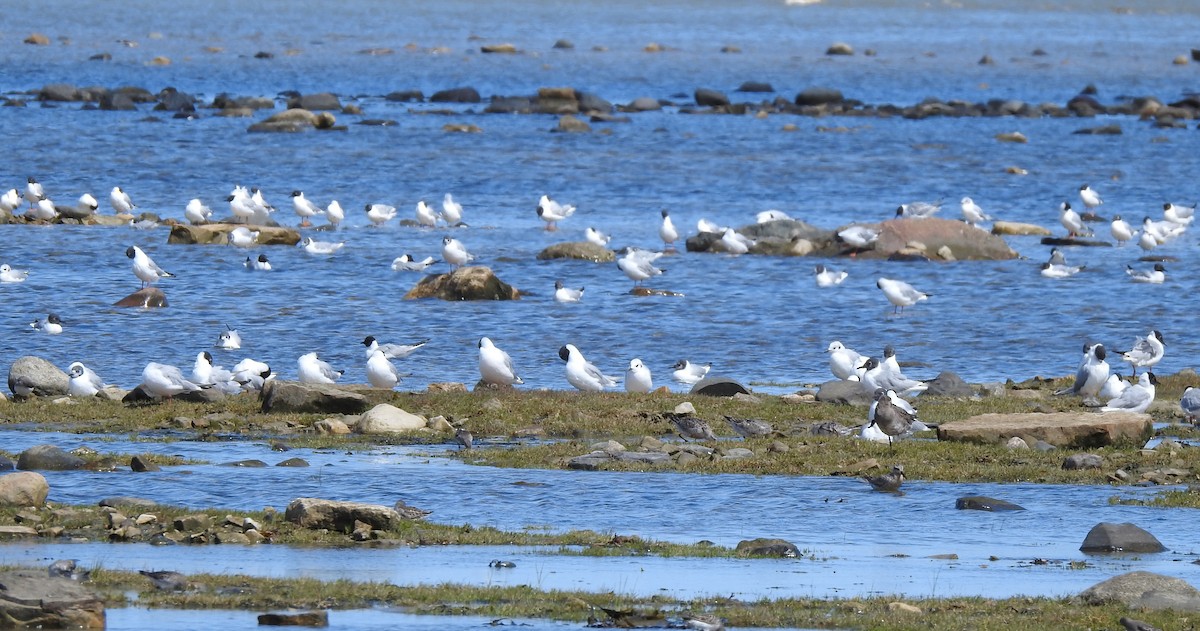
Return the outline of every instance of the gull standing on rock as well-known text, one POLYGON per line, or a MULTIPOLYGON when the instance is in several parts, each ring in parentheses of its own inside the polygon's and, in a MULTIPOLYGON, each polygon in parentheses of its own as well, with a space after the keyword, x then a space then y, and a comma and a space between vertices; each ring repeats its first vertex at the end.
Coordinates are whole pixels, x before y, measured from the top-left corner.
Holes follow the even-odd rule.
POLYGON ((27 178, 27 183, 24 195, 31 207, 37 202, 46 197, 44 190, 43 185, 36 180, 32 175, 27 178))
POLYGON ((585 237, 588 242, 606 248, 611 239, 610 236, 592 227, 588 227, 585 231, 585 237))
POLYGON ((445 193, 442 203, 442 209, 441 218, 448 226, 452 227, 457 225, 462 221, 463 209, 462 205, 454 200, 451 193, 445 193))
POLYGON ((666 245, 666 249, 672 251, 675 249, 674 242, 680 237, 669 215, 669 211, 664 209, 661 213, 662 220, 659 229, 659 236, 666 245))
POLYGON ((1123 246, 1127 242, 1132 240, 1137 233, 1127 221, 1123 220, 1120 215, 1115 215, 1110 224, 1110 231, 1113 237, 1117 242, 1118 246, 1123 246))
POLYGON ((991 217, 984 213, 983 209, 973 201, 971 197, 963 197, 960 203, 963 216, 965 221, 970 225, 974 226, 985 221, 992 221, 991 217))
POLYGON ((131 214, 133 210, 138 207, 132 201, 129 196, 121 187, 117 186, 110 191, 110 200, 113 208, 116 214, 131 214))
POLYGON ((1060 206, 1060 223, 1068 232, 1068 238, 1072 238, 1080 236, 1088 236, 1090 233, 1085 226, 1079 214, 1074 210, 1068 202, 1063 202, 1060 206))
POLYGON ((901 313, 904 307, 911 306, 917 302, 927 299, 929 294, 917 290, 907 282, 880 277, 877 281, 877 286, 884 294, 891 304, 895 305, 895 313, 901 313))
POLYGON ((38 220, 51 221, 58 217, 58 212, 55 204, 50 198, 42 198, 34 205, 32 209, 26 212, 26 215, 38 220))
POLYGON ((191 380, 202 387, 214 387, 225 395, 235 395, 241 392, 241 384, 236 381, 232 372, 214 364, 212 355, 206 351, 199 352, 193 366, 191 380))
POLYGON ((595 366, 586 360, 580 351, 573 344, 568 344, 561 347, 559 351, 560 358, 566 361, 566 376, 569 383, 580 391, 595 392, 600 392, 607 388, 617 386, 617 380, 605 375, 595 366))
POLYGON ((1131 364, 1134 377, 1138 367, 1145 367, 1148 372, 1152 372, 1152 368, 1162 359, 1165 353, 1165 345, 1161 332, 1157 330, 1152 330, 1146 337, 1136 337, 1135 342, 1130 350, 1122 352, 1122 359, 1131 364))
POLYGON ((207 223, 211 217, 213 212, 211 208, 202 203, 199 198, 193 198, 187 204, 184 211, 184 216, 191 224, 196 225, 207 223))
POLYGON ((337 200, 332 200, 327 206, 325 210, 326 217, 330 224, 336 228, 345 218, 345 211, 337 200))
POLYGON ((1144 372, 1139 378, 1138 383, 1128 387, 1116 398, 1108 402, 1104 407, 1100 408, 1100 412, 1116 412, 1145 413, 1154 400, 1158 380, 1151 372, 1144 372))
POLYGON ((666 271, 653 266, 653 262, 662 256, 662 253, 636 249, 629 249, 625 255, 617 260, 617 265, 629 278, 635 282, 635 287, 648 278, 662 274, 666 271))
POLYGON ((1079 196, 1086 208, 1090 211, 1103 204, 1103 201, 1098 193, 1085 183, 1079 190, 1079 196))
POLYGON ((626 371, 624 382, 625 391, 633 393, 649 393, 653 388, 652 375, 650 371, 639 358, 632 359, 626 371))
POLYGON ((873 245, 879 236, 879 231, 865 226, 857 225, 852 225, 842 230, 837 233, 837 239, 854 249, 859 250, 867 248, 873 245))
POLYGON ((374 350, 367 359, 366 372, 368 381, 373 387, 381 389, 393 389, 401 380, 401 375, 396 367, 381 350, 374 350))
POLYGON ((291 195, 294 211, 301 219, 300 227, 307 227, 311 225, 310 219, 315 216, 325 211, 311 201, 305 198, 304 193, 299 190, 292 190, 291 195))
POLYGON ((1072 386, 1055 392, 1056 395, 1078 395, 1082 397, 1084 405, 1097 405, 1100 392, 1110 377, 1110 367, 1106 360, 1106 351, 1103 344, 1084 344, 1083 356, 1072 386))
POLYGON ((330 364, 319 359, 316 352, 311 352, 298 357, 298 369, 299 381, 303 383, 326 384, 334 384, 342 375, 344 371, 334 370, 330 364))
POLYGON ((152 284, 160 278, 165 278, 174 277, 175 275, 164 270, 160 267, 147 255, 138 246, 129 246, 126 251, 126 257, 133 259, 132 272, 143 282, 142 287, 152 284))
POLYGON ((479 370, 482 382, 494 386, 510 386, 516 384, 523 384, 523 381, 515 372, 511 358, 507 352, 495 346, 489 337, 483 337, 478 341, 479 359, 479 370))
POLYGON ((442 254, 442 258, 456 269, 474 260, 474 257, 459 240, 446 236, 443 239, 442 254))
POLYGON ((107 386, 95 372, 80 362, 76 361, 70 364, 68 371, 69 378, 68 395, 72 397, 93 397, 107 386))
POLYGON ((21 197, 16 188, 11 188, 2 195, 0 195, 0 211, 12 214, 17 208, 21 206, 21 197))
POLYGON ((826 268, 824 264, 819 264, 814 267, 814 275, 816 284, 820 288, 826 288, 836 286, 842 283, 848 277, 848 273, 843 270, 834 270, 826 268))

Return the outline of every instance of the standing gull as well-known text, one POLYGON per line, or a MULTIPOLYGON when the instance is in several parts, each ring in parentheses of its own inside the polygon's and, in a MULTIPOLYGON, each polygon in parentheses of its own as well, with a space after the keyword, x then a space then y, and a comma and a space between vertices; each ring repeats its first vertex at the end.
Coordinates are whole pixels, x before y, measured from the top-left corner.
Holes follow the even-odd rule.
POLYGON ((325 211, 311 201, 305 198, 304 193, 299 190, 292 190, 291 195, 294 211, 301 219, 300 227, 306 227, 311 225, 310 219, 315 216, 325 211))
POLYGON ((626 371, 624 382, 625 390, 632 393, 649 393, 653 388, 652 375, 650 371, 639 358, 632 359, 626 371))
POLYGON ((625 256, 618 259, 617 264, 627 277, 634 281, 636 287, 644 280, 664 273, 665 271, 654 266, 653 262, 662 256, 662 253, 636 249, 630 249, 625 256))
POLYGON ((1110 373, 1110 367, 1106 360, 1106 350, 1102 344, 1084 344, 1082 359, 1072 386, 1055 392, 1056 395, 1078 395, 1082 397, 1084 405, 1095 406, 1098 402, 1098 397, 1102 388, 1109 379, 1110 373))
POLYGON ((366 366, 367 381, 375 388, 391 390, 401 381, 401 375, 396 367, 388 358, 383 351, 378 349, 370 354, 366 366))
POLYGON ((1079 190, 1079 196, 1084 205, 1089 211, 1103 204, 1103 201, 1098 193, 1088 185, 1084 183, 1079 190))
POLYGON ((495 346, 493 342, 487 337, 483 337, 478 341, 479 359, 479 370, 482 382, 494 386, 510 386, 516 384, 523 384, 523 381, 515 372, 511 358, 507 352, 495 346))
POLYGON ((442 207, 441 218, 447 225, 452 227, 457 225, 462 221, 463 209, 462 205, 454 200, 451 193, 445 193, 441 207, 442 207))
POLYGON ((548 197, 548 195, 542 195, 540 199, 536 210, 538 217, 547 222, 546 231, 557 231, 557 223, 571 216, 576 210, 575 206, 571 205, 564 205, 548 197))
POLYGON ((895 307, 895 313, 901 313, 904 307, 912 306, 917 302, 927 299, 929 294, 917 290, 907 282, 880 277, 877 281, 877 287, 882 290, 885 296, 895 307))
POLYGON ((1135 342, 1130 350, 1122 352, 1122 359, 1131 364, 1134 377, 1138 367, 1146 367, 1148 372, 1152 372, 1152 368, 1162 359, 1165 353, 1165 346, 1161 332, 1152 329, 1146 337, 1135 337, 1135 342))
POLYGON ((419 200, 416 205, 415 210, 415 218, 418 224, 423 227, 434 227, 437 223, 437 213, 423 200, 419 200))
POLYGON ((377 350, 382 352, 387 359, 402 359, 407 357, 428 343, 428 339, 411 344, 404 345, 398 344, 380 344, 375 337, 368 335, 362 343, 366 348, 365 354, 368 359, 377 350))
POLYGON ((664 209, 660 212, 662 218, 659 229, 659 235, 665 244, 667 250, 675 250, 674 242, 679 238, 677 229, 675 228, 669 215, 669 211, 664 209))
POLYGON ((561 347, 559 351, 560 358, 566 361, 566 376, 569 383, 577 389, 582 391, 601 392, 606 388, 616 386, 617 382, 614 378, 604 375, 598 368, 586 360, 580 351, 573 344, 568 344, 561 347))
POLYGON ((990 221, 993 219, 985 213, 980 206, 973 201, 971 197, 963 197, 960 203, 963 216, 966 223, 974 226, 985 221, 990 221))
POLYGON ((457 269, 470 262, 475 258, 467 249, 463 243, 456 239, 446 236, 443 238, 442 255, 442 259, 457 269))
POLYGON ((1080 216, 1071 206, 1068 202, 1063 202, 1060 206, 1060 223, 1068 232, 1068 238, 1080 236, 1086 236, 1091 233, 1086 229, 1080 216))
POLYGON ((373 204, 369 203, 364 206, 368 218, 374 226, 378 227, 383 225, 395 217, 397 211, 394 206, 383 204, 373 204))
POLYGON ((334 384, 342 375, 344 371, 334 370, 330 364, 319 359, 316 352, 311 352, 298 357, 298 378, 301 383, 334 384))
POLYGON ((1110 224, 1110 231, 1113 237, 1117 242, 1119 247, 1127 242, 1132 240, 1137 233, 1127 221, 1123 220, 1120 215, 1116 215, 1110 224))
POLYGON ((110 193, 110 200, 113 208, 116 214, 130 214, 137 206, 132 201, 129 195, 121 187, 117 186, 112 189, 110 193))
POLYGON ((142 287, 152 284, 160 278, 174 277, 175 275, 164 270, 160 267, 147 255, 138 246, 129 246, 126 251, 126 257, 133 259, 132 272, 143 282, 142 287))

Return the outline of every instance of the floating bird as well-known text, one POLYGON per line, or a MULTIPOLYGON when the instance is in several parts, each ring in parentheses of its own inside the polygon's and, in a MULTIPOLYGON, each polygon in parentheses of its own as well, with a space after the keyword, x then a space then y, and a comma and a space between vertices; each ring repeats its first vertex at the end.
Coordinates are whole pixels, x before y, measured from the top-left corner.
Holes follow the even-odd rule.
POLYGON ((430 256, 417 262, 411 255, 407 253, 394 259, 391 266, 393 271, 423 271, 436 262, 436 259, 430 256))
POLYGON ((227 326, 227 330, 220 333, 217 343, 214 346, 221 349, 228 350, 233 350, 240 349, 242 341, 239 332, 235 329, 231 328, 227 326))
POLYGON ((1080 236, 1086 236, 1091 233, 1086 228, 1079 214, 1073 210, 1068 202, 1063 202, 1060 206, 1060 223, 1068 232, 1068 238, 1080 236))
POLYGON ((1113 237, 1117 242, 1118 246, 1122 246, 1127 242, 1133 239, 1137 233, 1127 221, 1123 220, 1120 215, 1115 215, 1110 225, 1110 231, 1113 237))
POLYGON ((707 440, 711 440, 715 441, 716 437, 708 422, 698 417, 686 413, 682 414, 672 412, 664 414, 666 418, 676 426, 682 439, 707 440))
POLYGON ((300 227, 306 227, 311 225, 310 219, 316 215, 324 213, 325 211, 305 197, 303 192, 299 190, 292 190, 291 195, 294 211, 301 219, 300 227))
POLYGON ((138 246, 129 246, 126 251, 126 256, 133 260, 132 271, 143 283, 143 288, 161 278, 165 278, 174 277, 175 275, 162 269, 147 255, 138 246))
POLYGON ((897 493, 905 478, 903 466, 898 464, 893 466, 892 470, 888 473, 877 476, 863 476, 863 479, 869 483, 875 491, 897 493))
POLYGON ((860 381, 856 371, 863 364, 865 357, 853 350, 846 347, 839 341, 834 340, 828 345, 826 352, 830 354, 830 370, 837 378, 846 381, 860 381))
POLYGON ((255 259, 248 256, 244 262, 244 266, 247 270, 256 271, 272 271, 273 268, 265 254, 259 254, 255 259))
POLYGON ((1131 266, 1127 265, 1126 272, 1131 278, 1132 282, 1151 284, 1162 284, 1166 279, 1165 268, 1162 263, 1156 263, 1152 270, 1136 270, 1131 266))
POLYGON ((585 237, 588 242, 605 248, 612 238, 608 235, 599 231, 592 227, 588 227, 585 231, 585 237))
POLYGON ((24 196, 31 206, 31 207, 37 202, 45 198, 45 193, 43 187, 33 176, 29 176, 27 179, 27 183, 24 196))
POLYGON ((456 269, 474 260, 475 257, 468 251, 463 243, 456 239, 446 236, 443 239, 442 254, 442 258, 456 269))
POLYGON ((261 233, 260 231, 253 231, 244 226, 239 226, 228 232, 228 241, 230 245, 242 248, 250 248, 258 243, 258 239, 261 233))
POLYGON ((814 267, 814 276, 817 286, 821 288, 826 288, 836 286, 843 282, 848 276, 848 272, 841 270, 834 270, 826 268, 823 264, 819 264, 814 267))
POLYGON ((613 378, 605 375, 595 366, 586 360, 580 351, 573 344, 568 344, 561 347, 559 351, 560 358, 566 361, 566 376, 569 383, 577 389, 582 391, 599 392, 607 388, 617 386, 617 381, 613 378))
POLYGON ((981 207, 973 201, 971 197, 963 197, 960 203, 963 216, 966 223, 974 226, 985 221, 992 221, 991 217, 984 213, 981 207))
POLYGON ((1048 278, 1066 278, 1074 275, 1085 269, 1085 266, 1072 266, 1067 264, 1065 257, 1058 248, 1052 248, 1050 259, 1041 266, 1041 275, 1048 278))
POLYGON ((362 343, 366 348, 365 356, 369 358, 376 350, 383 352, 387 359, 404 359, 428 343, 428 339, 412 344, 405 345, 395 344, 380 344, 375 337, 368 335, 362 343))
POLYGON ((537 216, 547 223, 546 230, 553 231, 557 229, 557 222, 561 221, 571 216, 576 210, 575 206, 571 205, 563 205, 551 199, 546 195, 542 195, 537 206, 537 216))
POLYGON ((1103 201, 1098 193, 1088 185, 1084 183, 1079 190, 1079 196, 1084 205, 1089 211, 1103 204, 1103 201))
POLYGON ((868 426, 878 427, 888 438, 889 447, 893 442, 893 438, 910 432, 916 419, 916 412, 909 403, 898 396, 895 391, 881 388, 875 390, 874 401, 869 411, 868 418, 868 426))
POLYGON ((298 378, 301 383, 334 384, 342 375, 344 371, 334 370, 330 364, 319 359, 316 352, 311 352, 298 357, 298 378))
POLYGON ((571 303, 580 302, 583 296, 585 288, 581 287, 577 289, 566 287, 561 279, 556 281, 555 286, 555 292, 554 297, 557 302, 566 303, 571 303))
POLYGON ((1109 379, 1111 370, 1109 365, 1106 361, 1106 351, 1103 344, 1085 344, 1083 350, 1083 356, 1072 386, 1055 392, 1056 395, 1078 395, 1082 397, 1085 405, 1093 405, 1099 401, 1098 397, 1105 384, 1109 379))
POLYGON ((368 381, 373 387, 383 389, 393 389, 401 380, 401 375, 395 365, 390 361, 382 350, 374 350, 367 359, 366 372, 368 381))
POLYGON ((336 228, 345 218, 345 211, 337 200, 332 200, 327 206, 325 210, 326 217, 330 224, 336 228))
POLYGON ((895 214, 896 218, 929 218, 941 210, 941 200, 935 202, 914 202, 907 204, 903 204, 897 207, 895 214))
POLYGON ((1100 408, 1100 412, 1116 412, 1145 413, 1154 400, 1156 387, 1158 380, 1152 373, 1147 371, 1140 376, 1137 384, 1130 385, 1116 398, 1109 401, 1105 406, 1100 408))
POLYGON ((473 446, 473 436, 471 432, 464 427, 457 427, 455 430, 455 440, 460 445, 460 449, 470 450, 473 446))
POLYGON ((117 186, 110 191, 110 202, 116 214, 131 214, 133 210, 138 207, 132 201, 129 195, 120 187, 117 186))
POLYGON ((450 193, 445 193, 441 206, 442 207, 441 218, 448 226, 456 226, 462 221, 463 209, 462 205, 454 200, 450 193))
POLYGON ((18 283, 23 282, 29 277, 29 270, 20 270, 14 269, 7 264, 0 265, 0 282, 7 283, 18 283))
POLYGON ((694 364, 685 359, 679 359, 672 367, 673 371, 672 376, 677 381, 686 384, 694 384, 700 381, 707 375, 711 368, 711 363, 702 364, 694 364))
POLYGON ((659 227, 659 235, 665 244, 667 250, 675 250, 674 242, 679 238, 678 232, 674 226, 668 211, 664 209, 661 213, 662 220, 659 227))
POLYGON ((1180 408, 1184 413, 1186 422, 1195 423, 1198 416, 1200 416, 1200 388, 1189 386, 1183 392, 1180 402, 1180 408))
POLYGON ((71 363, 68 369, 69 380, 68 387, 68 395, 74 397, 91 397, 107 387, 99 375, 79 361, 71 363))
POLYGON ((202 386, 186 379, 178 367, 154 362, 149 362, 143 370, 141 388, 145 393, 153 398, 172 397, 179 394, 201 390, 202 386))
POLYGON ((664 273, 665 271, 654 266, 653 262, 662 256, 662 252, 654 252, 630 248, 624 256, 618 259, 617 264, 627 277, 634 281, 636 287, 644 280, 664 273))
POLYGON ((730 425, 734 431, 745 439, 756 438, 771 435, 774 431, 773 427, 768 423, 759 419, 737 418, 727 415, 723 416, 730 425))
POLYGON ((756 214, 756 223, 760 224, 774 221, 789 220, 793 219, 786 213, 782 211, 773 209, 771 210, 762 211, 756 214))
POLYGON ((737 232, 730 228, 726 228, 723 232, 720 242, 724 250, 730 254, 735 256, 747 253, 750 247, 755 246, 755 241, 737 232))
POLYGON ((697 221, 697 229, 699 233, 705 233, 722 234, 729 229, 727 226, 721 226, 705 218, 702 218, 697 221))
POLYGON ((516 384, 524 384, 523 380, 515 373, 512 360, 508 353, 499 348, 487 337, 483 337, 478 341, 479 359, 479 370, 483 383, 495 386, 510 386, 516 384))
POLYGON ((880 277, 877 281, 877 287, 882 290, 885 296, 895 307, 895 313, 900 313, 905 308, 928 298, 929 294, 917 290, 909 284, 903 281, 880 277))
POLYGON ((15 187, 7 191, 2 195, 0 195, 0 211, 11 214, 21 205, 21 196, 15 187))
POLYGON ((1165 346, 1162 335, 1158 330, 1152 330, 1146 337, 1136 337, 1131 350, 1122 352, 1122 359, 1131 364, 1134 377, 1138 367, 1146 367, 1148 372, 1152 372, 1152 368, 1162 359, 1165 353, 1165 346))
POLYGON ((418 200, 415 209, 415 217, 418 224, 423 227, 434 227, 437 223, 437 215, 433 209, 422 200, 418 200))
POLYGON ((397 211, 394 206, 383 204, 368 204, 364 206, 368 218, 375 227, 382 226, 395 217, 397 211))
POLYGON ((207 223, 210 219, 213 213, 212 209, 203 203, 197 198, 192 198, 185 207, 184 214, 185 218, 193 225, 207 223))
POLYGON ((331 242, 317 241, 310 237, 306 237, 302 244, 306 252, 313 255, 332 255, 344 248, 345 242, 331 242))
POLYGON ((62 321, 58 315, 54 313, 49 313, 46 317, 40 320, 34 320, 29 324, 34 330, 54 335, 63 333, 63 328, 62 321))
POLYGON ((1190 206, 1184 206, 1168 202, 1163 204, 1163 216, 1165 220, 1179 224, 1190 224, 1194 220, 1194 216, 1196 205, 1190 206))
POLYGON ((652 376, 651 372, 640 359, 636 358, 631 360, 625 374, 624 385, 626 391, 633 393, 649 393, 653 388, 652 376))

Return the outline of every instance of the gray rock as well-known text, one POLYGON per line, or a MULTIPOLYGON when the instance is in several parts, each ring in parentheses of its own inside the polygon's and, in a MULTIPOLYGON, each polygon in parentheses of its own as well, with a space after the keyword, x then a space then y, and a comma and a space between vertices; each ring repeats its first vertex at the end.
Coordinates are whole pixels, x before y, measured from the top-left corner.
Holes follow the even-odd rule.
POLYGON ((799 106, 815 106, 840 103, 844 100, 844 96, 840 90, 822 87, 809 87, 798 93, 793 102, 799 106))
POLYGON ((68 102, 81 100, 81 95, 79 89, 74 85, 62 83, 46 84, 38 93, 37 100, 44 101, 49 101, 68 102))
POLYGON ((961 497, 956 500, 955 508, 961 510, 975 510, 993 512, 1026 510, 1024 508, 1016 504, 1003 500, 982 496, 966 496, 961 497))
POLYGON ((720 454, 723 459, 744 459, 753 457, 755 455, 752 449, 737 447, 735 448, 727 449, 720 454))
POLYGON ((433 102, 472 103, 477 103, 481 102, 481 98, 477 90, 472 87, 462 87, 443 90, 434 93, 429 100, 433 102))
POLYGON ((195 112, 196 99, 191 95, 177 90, 173 88, 167 88, 160 92, 158 96, 158 102, 153 109, 159 111, 182 112, 195 112))
POLYGON ((576 91, 575 95, 579 105, 579 111, 583 113, 592 114, 600 113, 605 114, 611 113, 614 108, 612 103, 593 93, 580 91, 576 91))
POLYGON ((630 102, 625 109, 629 111, 641 112, 644 111, 654 111, 661 110, 662 106, 659 100, 648 97, 639 97, 630 102))
POLYGON ((838 42, 829 46, 826 51, 826 55, 837 56, 846 56, 853 55, 854 51, 852 46, 843 42, 838 42))
POLYGON ((49 486, 43 475, 29 471, 23 471, 0 476, 0 505, 7 505, 28 507, 33 506, 39 507, 43 505, 49 492, 49 486))
POLYGON ((338 111, 342 110, 342 105, 337 96, 332 93, 327 92, 307 94, 289 100, 288 107, 291 109, 298 108, 310 111, 338 111))
POLYGON ((1181 579, 1143 571, 1135 571, 1119 575, 1092 586, 1080 594, 1080 598, 1087 604, 1100 605, 1112 602, 1122 603, 1132 608, 1157 610, 1172 609, 1179 611, 1200 611, 1200 591, 1181 579))
POLYGON ((265 468, 269 465, 265 461, 258 459, 246 459, 221 463, 217 466, 241 468, 265 468))
POLYGON ((767 93, 771 93, 776 92, 770 83, 754 81, 745 81, 737 89, 738 92, 767 93))
POLYGON ((870 405, 872 399, 870 395, 864 391, 860 383, 850 381, 836 380, 821 384, 815 396, 817 401, 847 405, 870 405))
MULTIPOLYGON (((281 112, 274 114, 262 121, 253 124, 246 130, 254 133, 269 132, 291 133, 315 129, 319 125, 318 116, 312 112, 302 108, 292 108, 281 112)), ((332 116, 326 112, 325 115, 332 116)))
POLYGON ((333 413, 340 414, 361 414, 368 409, 370 402, 363 395, 338 388, 334 386, 321 384, 305 384, 293 381, 271 380, 265 387, 262 394, 262 411, 267 412, 333 413))
POLYGON ((1091 529, 1079 549, 1084 552, 1094 553, 1117 552, 1147 553, 1162 552, 1167 548, 1149 532, 1131 523, 1114 523, 1102 522, 1091 529))
POLYGON ((102 507, 147 509, 154 508, 160 504, 152 500, 127 496, 115 496, 101 499, 98 503, 98 506, 102 507))
POLYGON ((960 398, 974 396, 974 391, 972 387, 961 379, 957 374, 947 371, 943 371, 934 379, 927 382, 928 388, 925 392, 925 396, 936 397, 955 397, 960 398))
POLYGON ((131 457, 130 467, 133 472, 156 472, 161 471, 161 468, 156 464, 146 461, 139 454, 131 457))
POLYGON ((1094 454, 1074 454, 1065 458, 1062 464, 1062 469, 1067 470, 1094 469, 1101 469, 1104 465, 1104 459, 1100 455, 1094 454))
POLYGON ((33 396, 59 396, 67 394, 69 378, 63 371, 47 360, 34 356, 23 356, 14 361, 9 371, 8 384, 10 391, 16 394, 15 386, 18 379, 24 379, 24 383, 33 387, 33 396))
POLYGON ((389 93, 384 97, 386 101, 395 102, 423 102, 425 99, 423 92, 420 90, 403 90, 389 93))
POLYGON ((53 445, 38 445, 27 449, 18 456, 17 468, 25 471, 34 470, 45 470, 52 471, 75 470, 84 468, 85 464, 84 460, 53 445))
POLYGON ((329 626, 328 610, 315 610, 313 611, 278 613, 266 613, 258 615, 257 620, 259 626, 292 626, 325 627, 329 626))
POLYGON ((612 457, 604 452, 597 452, 571 458, 567 463, 567 468, 574 470, 596 471, 601 469, 607 464, 612 461, 612 457))
POLYGON ((556 49, 565 50, 569 50, 574 49, 574 45, 571 41, 564 39, 558 39, 553 44, 552 48, 556 49))
POLYGON ((100 110, 113 111, 132 111, 137 109, 136 105, 132 99, 126 94, 115 92, 109 92, 100 97, 98 106, 100 110))
POLYGON ((736 551, 742 556, 761 556, 795 558, 799 556, 799 550, 795 545, 785 540, 774 538, 757 538, 752 540, 744 540, 739 542, 736 547, 736 551))
POLYGON ((620 451, 615 454, 615 458, 622 461, 642 463, 643 464, 664 464, 670 461, 670 455, 662 452, 640 452, 620 451))
POLYGON ((584 260, 595 262, 611 262, 615 260, 615 253, 603 246, 584 241, 586 242, 567 242, 554 244, 537 253, 537 260, 571 259, 584 260))
POLYGON ((483 110, 487 113, 520 114, 528 114, 533 112, 533 101, 531 98, 522 96, 496 96, 491 99, 489 105, 483 110))
POLYGON ((335 501, 316 498, 297 498, 288 504, 284 514, 285 519, 302 527, 312 529, 328 529, 348 533, 354 530, 356 521, 360 521, 378 530, 389 530, 399 525, 403 518, 396 510, 385 506, 354 502, 335 501))
POLYGON ((104 601, 79 583, 66 578, 50 577, 46 570, 16 570, 0 573, 0 620, 7 620, 6 628, 49 629, 105 629, 104 601))
POLYGON ((302 468, 311 466, 309 462, 302 458, 294 457, 295 458, 290 458, 280 462, 275 465, 277 467, 283 467, 302 468))
POLYGON ((481 300, 514 300, 520 298, 520 292, 497 277, 490 268, 481 266, 463 267, 446 274, 424 276, 404 297, 405 299, 434 298, 450 301, 481 300))
POLYGON ((8 458, 0 454, 0 471, 10 471, 15 469, 15 462, 8 458))
POLYGON ((575 116, 567 114, 560 117, 558 124, 554 131, 568 133, 586 133, 591 131, 591 127, 586 122, 581 120, 575 116))
POLYGON ((726 94, 719 91, 705 88, 697 88, 694 93, 694 99, 697 105, 703 107, 722 107, 730 105, 730 101, 726 94))
POLYGON ((740 383, 730 378, 717 375, 710 375, 693 385, 689 393, 694 394, 710 396, 727 397, 732 397, 738 394, 751 394, 750 390, 740 383))
POLYGON ((1124 133, 1119 123, 1114 123, 1097 127, 1085 128, 1071 132, 1076 135, 1120 135, 1124 133))

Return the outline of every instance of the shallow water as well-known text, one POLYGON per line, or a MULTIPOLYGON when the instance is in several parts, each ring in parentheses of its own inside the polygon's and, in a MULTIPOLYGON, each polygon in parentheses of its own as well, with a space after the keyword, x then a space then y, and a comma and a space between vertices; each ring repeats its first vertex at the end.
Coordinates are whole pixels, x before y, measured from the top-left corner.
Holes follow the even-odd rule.
POLYGON ((1000 597, 1018 594, 1054 596, 1076 592, 1112 575, 1136 569, 1161 572, 1191 580, 1200 580, 1195 543, 1186 536, 1193 516, 1191 510, 1109 505, 1110 497, 1147 496, 1156 490, 1071 485, 906 483, 904 496, 876 493, 856 478, 514 470, 467 466, 447 457, 440 446, 387 448, 350 453, 295 450, 279 455, 265 445, 237 443, 128 443, 115 436, 104 442, 67 435, 3 432, 14 450, 48 441, 68 449, 84 444, 109 452, 178 454, 215 463, 254 458, 273 464, 288 457, 304 457, 313 467, 227 468, 215 464, 171 467, 154 474, 75 472, 44 472, 52 487, 50 501, 89 504, 108 496, 131 495, 184 506, 256 510, 270 505, 280 510, 294 497, 320 497, 391 505, 398 499, 432 511, 431 522, 559 532, 580 528, 685 543, 707 540, 726 547, 755 537, 780 537, 792 542, 807 553, 798 561, 566 557, 542 554, 536 549, 492 547, 370 549, 322 551, 275 546, 202 548, 96 544, 51 546, 16 544, 0 547, 0 562, 40 563, 62 556, 128 569, 186 568, 276 576, 307 575, 409 583, 537 584, 541 586, 650 594, 663 592, 682 598, 731 592, 742 598, 797 596, 842 597, 895 593, 910 596, 974 595, 1000 597), (1090 556, 1077 549, 1096 522, 1133 522, 1158 536, 1170 552, 1135 556, 1090 556), (1028 510, 1003 514, 954 510, 956 497, 985 494, 1022 505, 1028 510), (515 559, 518 568, 510 572, 487 568, 491 558, 515 559), (1070 569, 1071 562, 1086 562, 1086 568, 1070 569), (958 560, 930 559, 956 553, 958 560))

